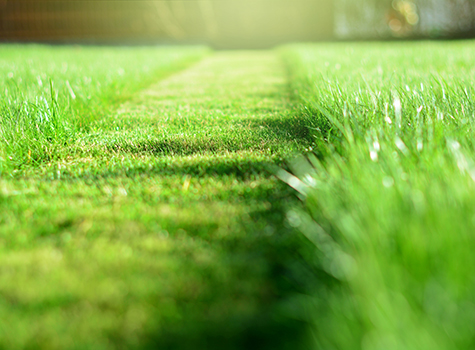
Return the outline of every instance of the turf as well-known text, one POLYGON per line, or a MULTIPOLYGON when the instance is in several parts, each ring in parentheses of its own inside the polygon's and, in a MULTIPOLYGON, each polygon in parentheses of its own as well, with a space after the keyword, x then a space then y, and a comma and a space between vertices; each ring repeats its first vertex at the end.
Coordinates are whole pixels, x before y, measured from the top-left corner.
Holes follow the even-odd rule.
POLYGON ((0 84, 5 93, 1 101, 0 256, 0 348, 77 349, 155 348, 174 349, 294 349, 304 345, 305 323, 310 323, 314 334, 311 349, 470 349, 474 347, 475 284, 473 278, 475 148, 472 141, 475 45, 471 42, 441 43, 300 44, 265 52, 210 52, 203 48, 102 48, 1 46, 0 84), (291 161, 291 173, 285 171, 285 161, 303 153, 308 157, 291 161), (306 209, 294 201, 292 187, 302 196, 306 209), (286 185, 273 176, 275 172, 291 186, 286 185))
POLYGON ((112 108, 138 90, 147 86, 159 78, 177 71, 204 56, 209 51, 202 47, 166 48, 138 47, 134 48, 106 47, 70 47, 66 46, 50 47, 30 45, 1 45, 0 50, 0 88, 3 92, 0 107, 2 122, 0 126, 0 172, 5 172, 60 157, 63 146, 74 144, 78 133, 87 129, 90 122, 110 113, 112 108))
POLYGON ((301 229, 313 246, 306 253, 315 266, 314 282, 311 300, 315 337, 314 349, 472 349, 475 345, 473 326, 475 311, 474 253, 475 151, 473 140, 475 75, 473 71, 475 48, 474 42, 436 43, 417 42, 413 43, 330 44, 289 46, 281 51, 289 67, 294 93, 301 101, 317 145, 314 156, 295 162, 293 175, 281 171, 281 177, 299 191, 306 200, 307 212, 296 210, 289 212, 288 218, 292 225, 301 229))
MULTIPOLYGON (((304 151, 312 141, 290 98, 284 68, 274 52, 234 52, 210 55, 194 66, 143 89, 120 104, 96 99, 98 114, 73 129, 71 141, 63 133, 52 141, 46 138, 39 141, 42 146, 59 141, 48 156, 37 156, 34 163, 29 159, 30 131, 5 129, 12 139, 24 132, 26 142, 2 149, 14 159, 5 169, 0 181, 0 348, 73 349, 162 348, 191 349, 294 348, 299 343, 301 324, 290 321, 292 286, 284 266, 292 228, 284 220, 285 201, 292 198, 290 190, 272 175, 273 168, 291 155, 304 151)), ((153 49, 129 53, 114 49, 110 60, 88 69, 99 95, 110 97, 110 91, 127 86, 129 82, 106 78, 117 74, 118 65, 131 72, 133 86, 141 86, 151 79, 142 64, 153 64, 160 77, 203 55, 202 51, 180 49, 164 51, 153 49)), ((18 50, 23 61, 33 60, 33 52, 57 52, 53 67, 63 67, 59 62, 76 54, 76 49, 33 48, 30 52, 14 46, 10 58, 2 58, 3 67, 15 65, 18 50)), ((67 72, 57 75, 54 69, 45 73, 44 81, 54 76, 54 86, 63 86, 66 75, 76 95, 89 94, 88 85, 78 86, 67 72)), ((74 106, 58 115, 69 123, 88 105, 74 106)), ((33 84, 37 74, 26 69, 12 78, 33 84)), ((104 56, 102 49, 81 49, 94 61, 104 56)), ((16 100, 29 99, 26 94, 4 102, 5 109, 17 108, 16 100)), ((67 102, 68 86, 58 98, 58 106, 67 102)), ((80 63, 85 57, 75 57, 78 71, 69 72, 82 76, 80 63)), ((48 96, 49 91, 39 90, 40 96, 48 96)))

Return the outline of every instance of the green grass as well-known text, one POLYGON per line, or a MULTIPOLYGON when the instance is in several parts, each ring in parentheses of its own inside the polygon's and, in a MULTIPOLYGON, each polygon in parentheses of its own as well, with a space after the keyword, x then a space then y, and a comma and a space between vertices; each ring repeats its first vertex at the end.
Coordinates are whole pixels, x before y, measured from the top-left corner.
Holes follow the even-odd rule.
POLYGON ((310 312, 315 334, 315 349, 472 349, 475 345, 473 326, 475 319, 475 256, 473 252, 475 244, 475 146, 473 142, 475 102, 475 46, 473 42, 437 43, 418 42, 414 43, 398 43, 295 45, 281 50, 289 68, 294 93, 301 100, 317 145, 314 156, 294 162, 294 176, 282 171, 281 176, 300 192, 306 201, 307 212, 295 210, 288 213, 289 222, 300 229, 314 245, 303 253, 315 267, 310 312))
POLYGON ((145 87, 160 77, 174 72, 203 57, 208 50, 204 48, 116 48, 74 47, 53 47, 10 45, 1 45, 0 50, 0 88, 3 92, 0 107, 2 119, 0 127, 0 172, 33 165, 63 156, 62 149, 76 142, 78 133, 87 131, 89 123, 110 112, 118 102, 141 88, 145 87))
POLYGON ((475 316, 474 243, 475 168, 473 136, 475 79, 473 42, 441 43, 397 43, 292 45, 275 52, 210 52, 203 48, 103 48, 24 46, 1 46, 0 64, 2 96, 0 108, 0 349, 39 349, 293 349, 303 347, 318 349, 472 349, 475 344, 472 328, 475 316), (310 156, 289 162, 293 175, 281 169, 278 174, 290 187, 272 175, 287 159, 310 152, 310 156), (306 323, 312 325, 313 344, 305 344, 306 323), (306 205, 305 210, 294 199, 291 186, 299 192, 306 205))
POLYGON ((18 66, 11 83, 2 81, 2 86, 23 85, 12 98, 3 99, 3 119, 25 101, 32 101, 36 93, 50 101, 48 81, 52 79, 59 111, 57 121, 68 132, 41 131, 43 136, 36 136, 30 114, 22 112, 20 119, 27 126, 18 129, 3 124, 3 139, 20 140, 12 146, 4 141, 2 149, 11 160, 0 179, 0 349, 145 349, 149 348, 180 349, 294 349, 304 330, 300 322, 290 320, 289 315, 294 313, 292 271, 286 264, 293 257, 285 250, 292 241, 292 228, 284 223, 286 201, 292 198, 292 192, 272 175, 272 169, 288 157, 309 147, 308 131, 290 98, 284 70, 276 54, 271 52, 247 52, 219 53, 207 57, 195 66, 157 82, 135 94, 128 94, 152 79, 157 79, 204 54, 201 49, 131 49, 8 47, 9 57, 2 56, 2 70, 9 71, 18 66), (38 59, 37 51, 41 52, 45 71, 19 63, 38 59), (80 103, 71 103, 65 79, 69 81, 80 103), (30 90, 40 73, 45 86, 30 90), (128 73, 127 79, 118 78, 118 66, 128 73), (144 67, 153 65, 156 75, 150 77, 144 67), (65 58, 72 59, 67 71, 61 71, 65 58), (29 151, 33 146, 39 150, 32 162, 29 151), (87 67, 86 62, 99 62, 104 55, 108 60, 87 67), (92 83, 84 82, 83 76, 90 76, 92 83))

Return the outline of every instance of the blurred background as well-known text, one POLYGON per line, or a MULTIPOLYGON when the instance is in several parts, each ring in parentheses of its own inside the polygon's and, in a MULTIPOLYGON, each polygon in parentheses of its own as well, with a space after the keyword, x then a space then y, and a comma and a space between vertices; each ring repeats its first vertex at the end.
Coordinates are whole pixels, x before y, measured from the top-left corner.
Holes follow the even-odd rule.
POLYGON ((343 39, 347 40, 358 39, 445 38, 471 37, 475 35, 475 0, 234 0, 159 0, 153 1, 131 0, 0 0, 0 42, 55 42, 140 44, 149 43, 194 43, 207 44, 217 48, 256 48, 271 47, 283 43, 343 39))

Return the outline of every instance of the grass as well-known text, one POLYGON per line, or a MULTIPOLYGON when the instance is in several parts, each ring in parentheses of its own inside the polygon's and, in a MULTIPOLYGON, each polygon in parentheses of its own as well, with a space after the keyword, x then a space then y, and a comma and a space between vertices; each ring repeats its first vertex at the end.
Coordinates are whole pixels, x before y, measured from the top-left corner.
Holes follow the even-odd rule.
POLYGON ((14 71, 13 79, 0 82, 5 86, 20 85, 13 96, 3 100, 2 118, 10 118, 12 110, 19 111, 23 127, 15 128, 15 123, 2 124, 3 140, 19 140, 15 143, 2 142, 2 150, 11 162, 5 162, 0 187, 0 348, 17 349, 146 349, 150 348, 189 349, 295 348, 303 335, 302 323, 289 319, 296 307, 292 300, 294 292, 293 269, 286 266, 292 257, 286 250, 292 242, 292 229, 284 220, 286 201, 292 198, 292 192, 272 175, 272 168, 293 154, 303 152, 312 142, 289 95, 284 69, 274 52, 216 53, 192 67, 131 94, 153 78, 162 77, 203 55, 203 49, 126 49, 23 47, 6 47, 1 62, 4 71, 14 71), (47 103, 58 107, 57 122, 66 132, 36 130, 32 121, 47 110, 47 103), (42 61, 44 69, 21 65, 30 61, 42 61), (53 81, 54 102, 50 104, 49 80, 53 81), (67 80, 80 103, 72 102, 67 80), (156 73, 151 77, 145 68, 148 64, 156 73), (127 78, 119 77, 118 66, 123 69, 127 78), (36 87, 39 73, 44 87, 36 87), (83 67, 86 58, 95 65, 83 67), (62 63, 68 58, 68 70, 62 63))
POLYGON ((472 141, 475 45, 471 42, 439 43, 422 42, 294 45, 267 52, 209 52, 203 48, 105 48, 22 46, 0 46, 3 96, 0 103, 0 168, 0 349, 73 349, 272 349, 470 349, 474 347, 475 283, 473 276, 475 147, 472 141), (305 339, 308 323, 314 332, 311 345, 305 339), (300 194, 306 208, 295 202, 292 187, 300 194), (307 154, 290 162, 290 173, 284 163, 298 154, 307 154))
POLYGON ((54 47, 11 45, 2 45, 0 49, 0 88, 3 92, 0 108, 2 119, 0 130, 0 171, 7 172, 18 168, 51 160, 62 156, 61 150, 77 141, 78 134, 87 130, 89 123, 108 113, 122 99, 153 82, 160 77, 177 71, 204 56, 208 50, 204 48, 132 48, 54 47))
POLYGON ((280 50, 289 67, 293 92, 301 101, 317 145, 314 156, 294 162, 292 175, 281 171, 281 177, 300 192, 306 203, 307 211, 294 210, 288 213, 289 224, 300 229, 312 244, 304 253, 315 268, 309 316, 314 326, 315 349, 472 349, 475 345, 473 326, 475 315, 474 245, 475 165, 475 147, 473 142, 475 75, 473 70, 475 47, 473 42, 437 43, 418 42, 414 43, 397 43, 294 45, 280 50))

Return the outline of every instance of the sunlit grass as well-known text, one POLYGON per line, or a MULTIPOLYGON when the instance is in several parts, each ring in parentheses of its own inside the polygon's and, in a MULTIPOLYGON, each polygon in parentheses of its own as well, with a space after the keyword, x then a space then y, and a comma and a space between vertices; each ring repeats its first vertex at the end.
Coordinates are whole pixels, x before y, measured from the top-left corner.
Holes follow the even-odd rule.
MULTIPOLYGON (((0 180, 0 348, 67 349, 293 349, 300 343, 304 327, 287 316, 293 309, 285 306, 293 293, 285 248, 293 229, 284 223, 284 208, 293 197, 290 189, 272 175, 272 169, 294 154, 302 152, 309 142, 307 132, 289 97, 283 66, 274 52, 239 52, 210 54, 187 70, 177 71, 177 67, 204 54, 202 49, 111 49, 41 48, 50 65, 61 70, 65 55, 78 65, 57 76, 51 72, 58 123, 66 130, 57 136, 53 131, 36 131, 29 114, 22 112, 20 120, 27 125, 24 129, 6 128, 3 137, 22 141, 12 147, 2 146, 12 159, 0 180), (75 62, 76 52, 87 52, 91 62, 99 62, 110 51, 110 60, 89 68, 79 57, 75 62), (87 99, 76 106, 65 83, 68 79, 77 99, 91 95, 91 110, 87 99), (156 66, 160 78, 173 71, 174 75, 162 79, 146 74, 145 63, 156 66), (128 84, 144 87, 151 78, 158 81, 134 94, 128 84), (125 81, 117 73, 118 66, 132 71, 125 81), (83 69, 90 69, 91 84, 82 83, 83 69), (41 138, 37 147, 31 137, 41 138), (45 147, 50 147, 51 155, 45 156, 45 147)), ((23 100, 36 101, 34 89, 40 94, 38 105, 51 108, 50 87, 38 88, 33 66, 23 72, 30 83, 19 89, 23 100)), ((15 47, 6 63, 18 65, 15 49, 23 62, 32 59, 33 48, 15 47)), ((13 77, 17 84, 27 79, 19 74, 13 77)))
POLYGON ((78 47, 59 47, 4 45, 0 47, 0 88, 2 92, 0 103, 0 170, 6 171, 58 158, 64 148, 76 142, 78 133, 86 131, 91 121, 96 120, 107 113, 122 100, 140 88, 145 87, 159 77, 172 73, 197 60, 208 51, 204 48, 112 48, 78 47))
POLYGON ((308 124, 319 144, 309 163, 303 160, 294 162, 294 172, 298 179, 284 173, 280 175, 305 196, 308 213, 296 211, 289 213, 289 222, 302 230, 315 247, 307 260, 315 265, 317 270, 312 299, 316 349, 472 349, 475 345, 475 333, 472 326, 475 319, 474 240, 475 224, 475 150, 473 142, 475 101, 475 45, 471 42, 453 43, 350 44, 304 45, 287 47, 283 52, 291 73, 294 92, 302 102, 312 123, 308 124))

